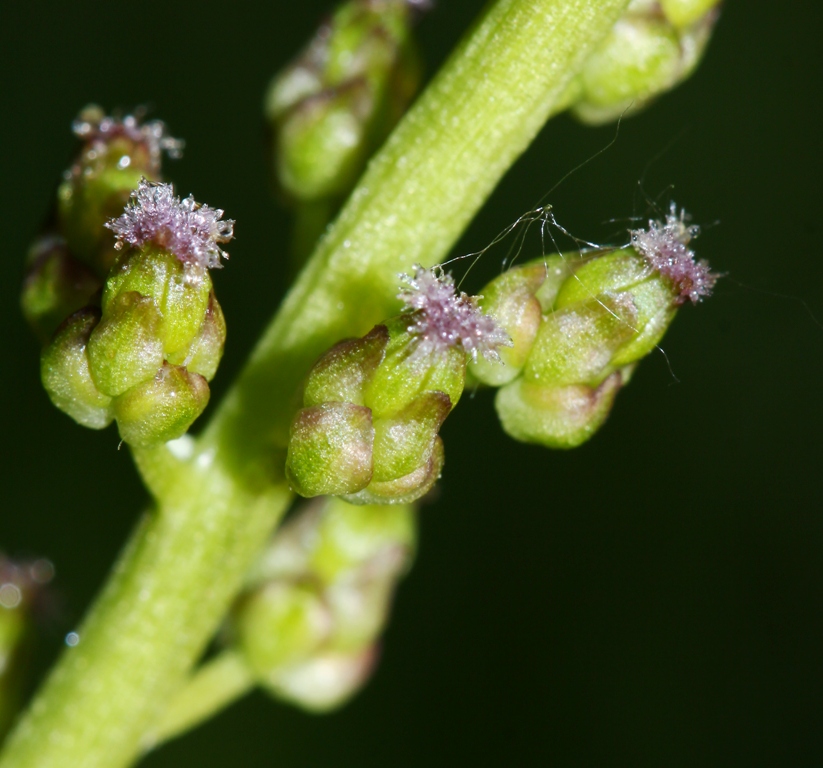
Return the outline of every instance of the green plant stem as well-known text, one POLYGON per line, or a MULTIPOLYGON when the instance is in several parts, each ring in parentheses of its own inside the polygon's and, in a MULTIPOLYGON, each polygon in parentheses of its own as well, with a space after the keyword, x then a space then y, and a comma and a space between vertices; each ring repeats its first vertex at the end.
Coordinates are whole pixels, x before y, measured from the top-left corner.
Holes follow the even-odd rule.
POLYGON ((488 8, 370 166, 334 226, 327 233, 188 461, 169 460, 169 471, 163 471, 167 453, 138 457, 139 465, 150 468, 159 507, 142 521, 81 629, 79 646, 67 649, 8 742, 0 760, 0 768, 120 768, 133 762, 143 738, 161 718, 166 704, 215 631, 246 571, 291 498, 282 477, 283 455, 300 381, 316 356, 342 337, 360 334, 396 310, 397 273, 441 260, 501 177, 536 134, 589 51, 604 36, 628 0, 498 0, 488 8))
POLYGON ((301 202, 294 207, 294 221, 291 246, 291 275, 296 276, 311 254, 331 219, 339 204, 327 199, 301 202))
POLYGON ((172 698, 160 722, 143 741, 143 748, 148 750, 179 735, 209 718, 254 688, 255 680, 243 657, 233 650, 226 650, 197 669, 177 695, 172 698))

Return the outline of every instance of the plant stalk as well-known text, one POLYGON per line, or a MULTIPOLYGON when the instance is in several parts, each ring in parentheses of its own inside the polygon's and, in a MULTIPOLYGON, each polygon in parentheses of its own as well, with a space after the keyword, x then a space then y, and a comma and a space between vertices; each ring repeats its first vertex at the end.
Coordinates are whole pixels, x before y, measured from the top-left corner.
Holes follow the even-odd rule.
POLYGON ((285 446, 301 380, 317 356, 342 337, 359 335, 397 310, 397 273, 441 260, 510 166, 533 139, 589 51, 604 36, 626 5, 628 0, 498 0, 488 6, 437 77, 376 156, 333 227, 325 235, 238 380, 187 460, 172 460, 164 473, 162 453, 137 457, 138 463, 151 468, 149 484, 159 496, 157 508, 142 520, 81 630, 79 645, 66 650, 0 755, 0 768, 123 768, 137 759, 143 739, 161 719, 168 702, 216 630, 255 555, 259 552, 291 497, 282 476, 285 446))

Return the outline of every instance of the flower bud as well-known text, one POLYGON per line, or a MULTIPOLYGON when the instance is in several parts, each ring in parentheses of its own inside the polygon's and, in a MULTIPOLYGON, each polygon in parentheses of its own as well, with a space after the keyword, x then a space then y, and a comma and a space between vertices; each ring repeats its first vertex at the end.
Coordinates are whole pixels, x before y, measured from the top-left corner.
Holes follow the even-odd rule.
POLYGON ((403 552, 405 562, 414 550, 416 541, 414 509, 409 505, 352 505, 341 500, 332 498, 324 501, 323 506, 311 519, 311 544, 308 550, 307 567, 324 583, 329 584, 352 573, 365 563, 378 559, 385 560, 386 553, 403 552))
POLYGON ((659 3, 646 0, 634 0, 600 45, 587 59, 575 85, 573 113, 584 122, 594 124, 608 122, 643 108, 655 97, 671 89, 686 79, 698 64, 717 18, 717 0, 675 0, 659 3))
POLYGON ((680 305, 686 301, 696 302, 710 293, 716 279, 705 262, 698 262, 687 245, 699 230, 686 224, 686 214, 672 205, 665 222, 651 221, 648 228, 631 231, 632 247, 550 258, 510 270, 520 274, 500 276, 483 292, 497 317, 515 342, 502 374, 472 362, 472 376, 491 386, 503 384, 496 397, 496 407, 505 431, 517 439, 557 448, 571 448, 585 441, 604 423, 619 388, 628 381, 636 363, 656 347, 680 305))
POLYGON ((103 278, 114 260, 115 253, 103 227, 108 220, 120 213, 142 177, 157 179, 160 173, 161 157, 164 151, 171 157, 180 157, 183 143, 167 135, 165 125, 160 121, 141 122, 138 116, 129 115, 123 118, 107 117, 97 105, 90 105, 82 111, 73 125, 74 132, 84 143, 76 162, 67 173, 58 191, 58 213, 61 230, 73 255, 88 264, 103 278))
POLYGON ((375 643, 387 620, 394 589, 400 576, 407 570, 414 547, 414 510, 406 505, 380 506, 353 506, 333 497, 305 505, 276 533, 249 580, 249 592, 239 600, 232 613, 233 638, 262 685, 274 695, 313 711, 327 710, 342 703, 362 686, 373 668, 375 643))
POLYGON ((333 495, 353 493, 368 485, 372 477, 372 451, 374 436, 371 411, 367 408, 350 403, 332 401, 300 410, 292 423, 290 433, 286 475, 293 489, 302 496, 333 495))
POLYGON ((210 397, 207 381, 214 376, 222 353, 226 332, 224 316, 214 294, 208 268, 217 266, 226 255, 218 245, 232 238, 234 222, 221 220, 223 212, 197 203, 190 197, 182 201, 174 195, 172 186, 141 180, 123 214, 105 225, 117 235, 116 249, 124 250, 111 269, 102 292, 101 310, 86 309, 74 316, 43 354, 42 379, 54 403, 82 424, 100 428, 116 417, 122 440, 145 447, 182 436, 206 406, 210 397))
POLYGON ((287 582, 275 582, 264 587, 247 596, 239 606, 235 626, 238 643, 252 669, 262 681, 275 681, 281 669, 309 658, 328 636, 331 624, 330 613, 313 587, 287 582))
POLYGON ((197 373, 208 381, 212 380, 216 372, 223 353, 226 337, 226 324, 224 315, 213 291, 211 291, 202 327, 190 346, 188 360, 186 367, 192 373, 197 373))
POLYGON ((135 291, 118 294, 115 300, 108 302, 105 313, 88 342, 88 356, 90 372, 96 386, 104 394, 113 397, 152 377, 164 363, 163 344, 159 334, 161 315, 153 300, 135 291))
POLYGON ((376 648, 372 646, 352 653, 338 652, 329 652, 318 654, 303 662, 282 670, 277 679, 270 687, 271 692, 279 698, 290 702, 308 711, 320 713, 335 709, 343 704, 355 694, 369 678, 376 663, 377 655, 376 648))
POLYGON ((405 0, 347 0, 323 25, 299 57, 271 82, 266 99, 265 112, 273 133, 275 179, 290 198, 302 202, 345 197, 362 171, 368 158, 387 136, 407 107, 418 87, 420 76, 418 60, 409 38, 416 3, 405 0))
POLYGON ((44 350, 41 357, 41 377, 43 385, 53 404, 81 425, 95 429, 103 429, 114 419, 111 397, 101 392, 93 381, 86 352, 90 337, 101 317, 98 309, 88 308, 71 315, 58 330, 53 340, 44 350))
POLYGON ((291 430, 286 469, 293 488, 302 495, 336 494, 358 504, 408 503, 425 494, 439 477, 445 455, 437 431, 462 394, 465 381, 467 355, 497 357, 497 348, 510 342, 491 317, 482 314, 475 300, 463 294, 456 295, 452 278, 418 268, 414 276, 403 276, 407 286, 400 295, 409 311, 376 328, 362 339, 341 342, 324 355, 310 372, 304 391, 304 408, 296 414, 291 430))
POLYGON ((21 308, 26 319, 42 343, 48 342, 59 325, 70 315, 89 303, 102 286, 102 281, 87 267, 70 254, 64 240, 57 235, 47 235, 37 238, 28 253, 26 274, 21 297, 21 308))
POLYGON ((134 386, 113 400, 113 408, 121 438, 131 446, 146 447, 181 437, 204 410, 208 403, 210 392, 207 382, 202 376, 188 371, 185 367, 163 364, 153 377, 134 386))
POLYGON ((202 330, 209 306, 212 284, 207 271, 189 268, 172 253, 147 245, 141 249, 127 251, 110 272, 103 295, 102 304, 104 319, 123 295, 133 293, 149 300, 156 311, 157 321, 153 334, 162 347, 164 359, 173 364, 181 364, 189 357, 193 343, 202 330))
POLYGON ((674 25, 680 28, 689 26, 698 22, 719 5, 720 0, 659 0, 659 4, 667 19, 674 25))

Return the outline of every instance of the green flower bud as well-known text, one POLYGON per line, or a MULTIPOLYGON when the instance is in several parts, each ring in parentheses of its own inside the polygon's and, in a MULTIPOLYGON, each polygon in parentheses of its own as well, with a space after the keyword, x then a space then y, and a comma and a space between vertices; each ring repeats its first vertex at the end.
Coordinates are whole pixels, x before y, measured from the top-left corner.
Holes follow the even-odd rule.
POLYGON ((163 344, 159 334, 161 315, 154 301, 138 292, 130 291, 119 295, 107 304, 105 314, 88 341, 88 358, 91 375, 98 389, 105 394, 112 397, 122 394, 134 386, 152 377, 163 364, 164 356, 163 344))
POLYGON ((107 117, 99 107, 91 105, 82 111, 73 125, 74 132, 83 142, 83 149, 58 190, 58 213, 61 230, 73 255, 90 265, 103 278, 113 262, 115 253, 103 227, 106 222, 120 213, 142 177, 156 179, 160 172, 161 156, 164 151, 172 157, 180 157, 183 142, 167 136, 164 124, 159 121, 141 122, 139 118, 129 115, 122 119, 107 117))
POLYGON ((484 291, 496 316, 515 342, 501 375, 477 362, 470 364, 473 377, 491 386, 503 384, 496 397, 496 407, 505 431, 517 439, 557 448, 571 448, 587 440, 605 422, 617 391, 628 381, 636 363, 656 347, 681 304, 688 300, 696 302, 710 293, 717 278, 686 246, 699 230, 686 224, 687 216, 673 205, 665 222, 651 221, 648 229, 631 231, 632 247, 548 258, 510 271, 518 274, 501 276, 484 291), (537 306, 541 314, 536 324, 537 306))
POLYGON ((286 466, 291 485, 301 495, 337 494, 359 504, 409 503, 427 492, 436 481, 443 466, 443 446, 437 435, 442 423, 461 396, 465 382, 467 354, 497 357, 497 348, 510 342, 491 317, 481 314, 474 300, 464 294, 456 295, 452 279, 418 268, 415 275, 403 277, 408 286, 399 294, 410 311, 379 326, 362 339, 342 342, 330 350, 313 368, 306 383, 303 408, 293 420, 286 466))
POLYGON ((181 437, 203 411, 208 403, 210 392, 207 382, 202 376, 190 372, 184 367, 164 364, 153 377, 134 386, 113 400, 113 408, 121 438, 127 443, 135 446, 146 447, 181 437))
POLYGON ((513 345, 499 350, 500 362, 479 358, 469 363, 469 372, 479 381, 491 386, 500 386, 514 379, 521 371, 537 334, 545 309, 551 308, 560 286, 570 273, 573 259, 554 256, 538 262, 506 271, 484 288, 479 303, 484 312, 494 317, 510 336, 513 345))
POLYGON ((363 564, 381 557, 387 552, 402 551, 406 556, 414 550, 416 538, 413 506, 407 505, 368 505, 356 506, 335 498, 325 500, 323 508, 316 513, 314 519, 307 515, 311 523, 312 536, 306 567, 325 584, 330 584, 360 568, 363 564))
POLYGON ((26 275, 21 296, 21 308, 26 319, 42 343, 48 342, 59 325, 71 314, 90 303, 91 299, 101 288, 102 282, 90 269, 71 256, 63 239, 54 235, 46 235, 36 239, 28 254, 26 275))
POLYGON ((314 366, 304 388, 304 405, 309 406, 317 405, 330 401, 349 402, 358 405, 365 405, 364 399, 366 385, 383 359, 389 339, 389 331, 385 325, 378 325, 363 338, 345 340, 332 347, 314 366))
POLYGON ((355 493, 346 494, 343 498, 354 504, 408 504, 420 498, 429 492, 441 475, 445 460, 442 440, 436 435, 429 452, 412 472, 392 479, 382 481, 374 480, 366 487, 355 493))
POLYGON ((172 253, 148 245, 139 250, 129 250, 113 268, 106 282, 102 303, 104 322, 109 314, 114 314, 121 296, 132 293, 150 301, 157 315, 157 320, 151 332, 162 347, 162 358, 175 365, 183 363, 190 355, 193 344, 202 331, 209 306, 212 284, 208 272, 201 269, 191 269, 172 253))
POLYGON ((717 0, 674 0, 662 3, 635 0, 596 50, 589 56, 576 82, 576 93, 570 92, 570 101, 574 99, 572 111, 583 122, 594 124, 612 121, 625 114, 640 110, 654 98, 676 86, 690 75, 701 58, 717 16, 717 0))
POLYGON ((363 685, 373 666, 375 642, 386 623, 395 586, 408 567, 415 543, 414 509, 406 505, 380 506, 353 506, 333 497, 304 505, 275 535, 249 579, 249 592, 239 600, 233 612, 233 637, 262 684, 271 694, 313 711, 327 710, 342 703, 363 685))
POLYGON ((374 435, 371 412, 368 408, 350 403, 332 401, 300 410, 292 423, 286 467, 286 475, 293 489, 302 496, 333 495, 353 493, 368 485, 372 477, 372 450, 374 435))
POLYGON ((53 340, 44 350, 41 357, 41 377, 43 385, 53 404, 80 424, 95 429, 102 429, 114 419, 111 397, 99 391, 92 378, 86 352, 90 337, 100 319, 99 310, 87 308, 69 317, 57 332, 53 340))
POLYGON ((668 20, 677 27, 686 27, 698 23, 711 11, 719 6, 720 0, 659 0, 659 4, 668 20))
POLYGON ((209 300, 204 321, 199 333, 190 346, 188 361, 185 365, 190 372, 199 374, 208 381, 212 380, 216 372, 223 353, 226 336, 226 324, 224 315, 213 291, 209 295, 209 300))
POLYGON ((328 652, 316 655, 310 659, 281 671, 276 681, 270 688, 271 692, 279 698, 290 702, 308 711, 319 713, 330 711, 342 705, 361 688, 371 674, 376 663, 377 656, 376 649, 372 646, 353 653, 337 652, 328 652))
POLYGON ((409 39, 416 4, 405 0, 350 0, 342 4, 295 61, 272 81, 266 98, 265 113, 273 132, 275 178, 289 197, 304 202, 328 198, 342 198, 353 186, 368 158, 387 136, 407 107, 418 87, 420 78, 418 59, 409 39))
POLYGON ((313 587, 285 582, 274 582, 245 597, 238 607, 234 625, 238 644, 252 669, 264 684, 275 683, 281 670, 311 657, 327 637, 331 626, 331 619, 327 608, 313 587))

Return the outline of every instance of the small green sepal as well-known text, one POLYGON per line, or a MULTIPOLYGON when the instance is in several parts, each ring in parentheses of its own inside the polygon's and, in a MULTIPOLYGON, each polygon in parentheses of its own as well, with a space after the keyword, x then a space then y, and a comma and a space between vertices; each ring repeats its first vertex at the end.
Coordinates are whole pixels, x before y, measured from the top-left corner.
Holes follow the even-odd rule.
POLYGON ((111 397, 101 392, 97 387, 92 377, 86 352, 90 336, 99 323, 100 314, 98 309, 86 308, 69 317, 58 330, 50 344, 45 347, 41 356, 41 381, 52 403, 81 425, 94 429, 101 429, 110 424, 114 417, 111 397))
POLYGON ((209 400, 210 390, 203 376, 190 372, 184 367, 164 364, 153 377, 133 387, 113 400, 113 406, 120 436, 125 442, 138 447, 148 447, 181 437, 204 410, 209 400))

